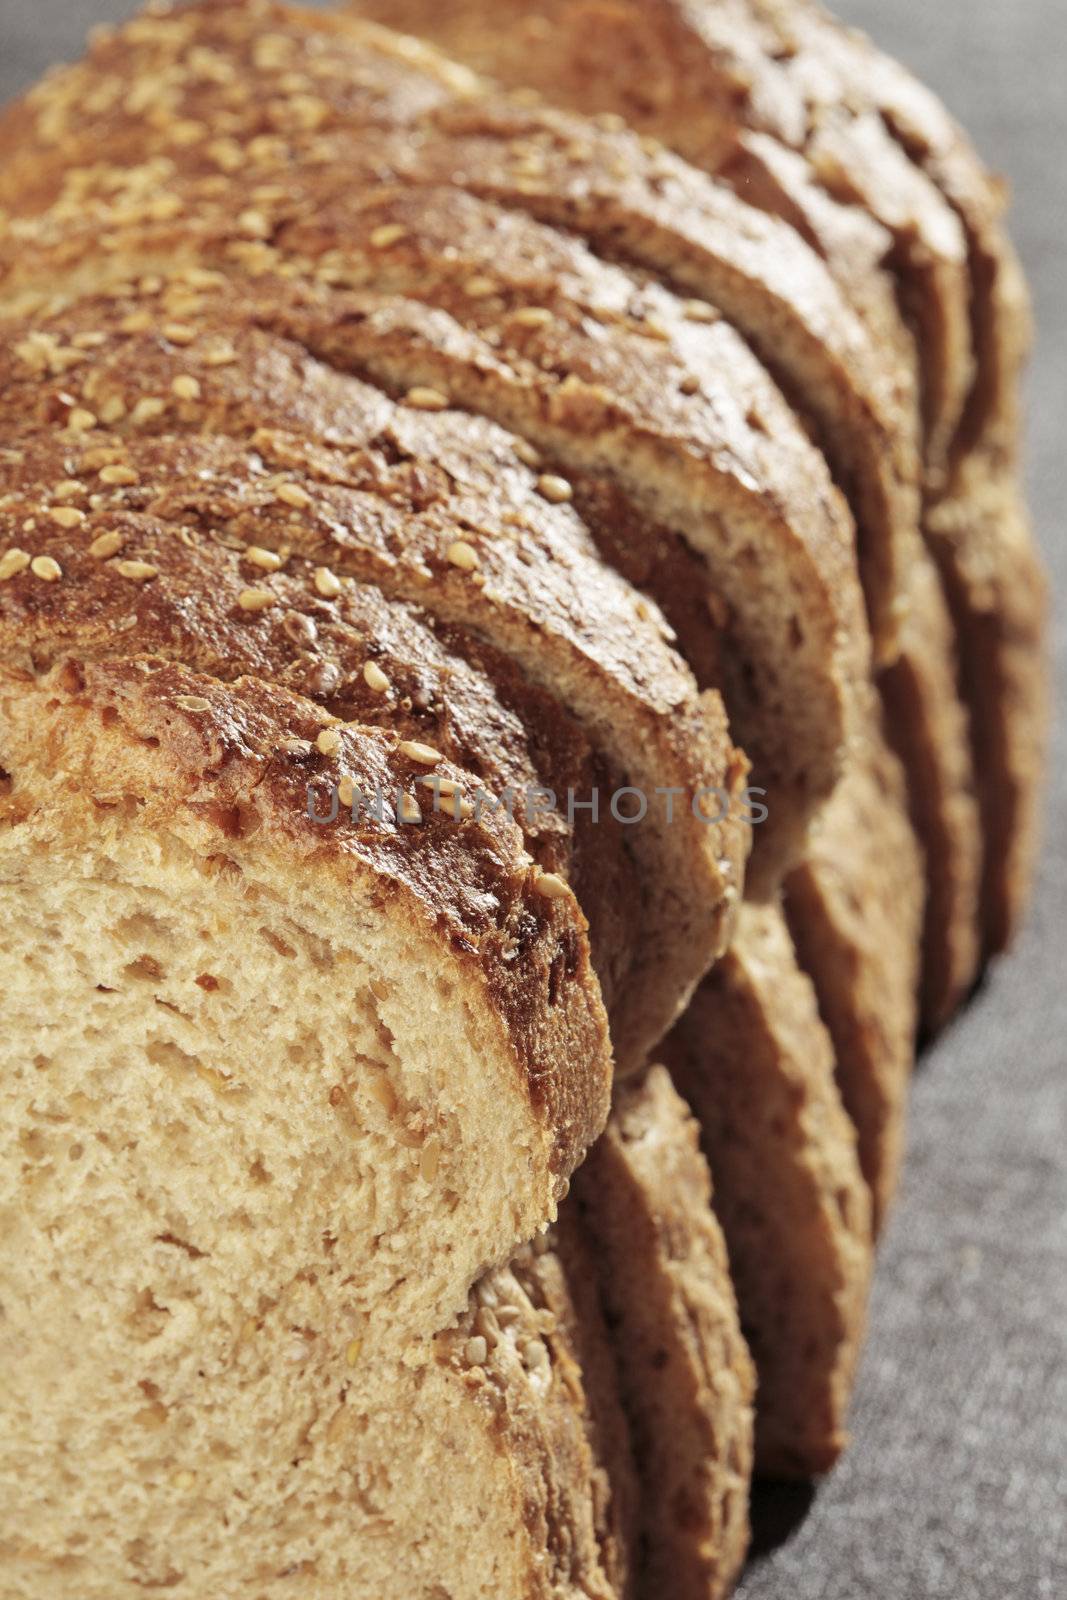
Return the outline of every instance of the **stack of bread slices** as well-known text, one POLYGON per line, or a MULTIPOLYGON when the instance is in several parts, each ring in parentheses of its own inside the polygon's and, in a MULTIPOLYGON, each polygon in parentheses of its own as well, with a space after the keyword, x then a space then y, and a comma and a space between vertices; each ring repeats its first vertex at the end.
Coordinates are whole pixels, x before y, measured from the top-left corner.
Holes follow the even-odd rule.
POLYGON ((937 102, 805 0, 369 0, 347 13, 297 11, 265 0, 149 7, 0 118, 0 958, 5 996, 0 1592, 23 1600, 708 1600, 728 1592, 745 1557, 751 1477, 822 1474, 842 1450, 877 1235, 896 1183, 915 1042, 947 1021, 1015 927, 1028 892, 1044 731, 1043 586, 1018 485, 1018 383, 1028 338, 1026 294, 1002 225, 1003 196, 937 102))

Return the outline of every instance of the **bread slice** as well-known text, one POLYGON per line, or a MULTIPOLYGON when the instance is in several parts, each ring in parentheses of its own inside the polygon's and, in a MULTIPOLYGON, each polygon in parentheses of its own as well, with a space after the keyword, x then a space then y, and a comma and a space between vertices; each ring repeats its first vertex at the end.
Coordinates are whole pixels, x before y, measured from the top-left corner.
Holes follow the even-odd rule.
MULTIPOLYGON (((153 1190, 126 1188, 112 1150, 93 1141, 69 1167, 109 1194, 109 1208, 139 1251, 117 1276, 140 1276, 139 1304, 128 1306, 114 1270, 114 1235, 90 1223, 60 1295, 43 1269, 35 1300, 56 1314, 42 1330, 18 1295, 6 1301, 5 1366, 20 1382, 4 1391, 4 1593, 16 1600, 111 1600, 157 1590, 182 1596, 247 1592, 267 1600, 342 1592, 356 1600, 401 1600, 444 1593, 477 1600, 627 1600, 632 1594, 635 1487, 607 1336, 584 1283, 574 1281, 547 1238, 481 1279, 459 1319, 436 1337, 413 1340, 375 1362, 352 1335, 338 1239, 319 1251, 319 1268, 295 1258, 276 1296, 231 1295, 217 1255, 193 1255, 151 1235, 153 1190), (56 1488, 56 1437, 63 1437, 64 1488, 56 1488), (32 1416, 22 1383, 39 1379, 32 1416), (70 1298, 70 1273, 79 1279, 80 1301, 70 1298)), ((260 1214, 263 1194, 247 1179, 249 1205, 260 1214)), ((49 1170, 42 1150, 28 1154, 38 1176, 49 1170)), ((75 1114, 64 1136, 89 1131, 75 1114)))
MULTIPOLYGON (((226 288, 195 289, 183 277, 146 303, 143 297, 83 301, 33 328, 11 329, 4 356, 3 407, 25 451, 46 427, 50 392, 47 353, 87 334, 95 341, 83 369, 66 377, 81 400, 112 419, 113 435, 94 428, 65 477, 84 486, 69 508, 86 514, 71 535, 75 548, 117 525, 159 541, 211 535, 222 526, 236 547, 302 555, 308 597, 349 576, 429 608, 436 618, 471 632, 512 661, 525 679, 571 710, 605 760, 642 794, 653 818, 670 788, 685 795, 671 826, 627 826, 627 837, 640 870, 641 919, 646 939, 612 1008, 621 1063, 636 1064, 672 1021, 726 939, 750 830, 733 801, 746 782, 717 697, 702 695, 666 641, 664 620, 600 562, 593 540, 571 508, 546 501, 510 436, 473 419, 394 405, 378 390, 328 371, 296 345, 257 328, 255 311, 226 288), (193 343, 174 344, 158 337, 178 308, 193 343), (116 463, 138 481, 107 483, 116 463), (196 397, 181 399, 191 376, 196 397)), ((260 571, 250 585, 281 607, 286 580, 260 571)), ((62 530, 43 517, 35 534, 43 552, 59 546, 62 530)), ((115 578, 111 592, 118 614, 134 593, 115 578)), ((23 575, 7 593, 36 592, 32 574, 23 575)), ((32 540, 11 517, 8 543, 32 540)), ((614 789, 600 800, 609 836, 614 789)), ((567 811, 568 796, 560 794, 545 809, 567 811)), ((253 621, 238 609, 242 635, 253 621)), ((151 636, 152 592, 145 599, 151 636)))
MULTIPOLYGON (((248 174, 221 182, 205 147, 172 155, 171 201, 184 213, 182 238, 127 194, 112 197, 109 214, 122 229, 124 257, 147 272, 177 249, 228 270, 262 272, 271 262, 289 274, 374 288, 350 297, 322 295, 323 311, 285 324, 319 355, 373 376, 399 392, 430 387, 530 435, 563 470, 609 472, 652 520, 677 525, 708 560, 709 581, 731 605, 737 642, 734 722, 779 800, 759 838, 762 855, 788 859, 816 802, 827 794, 837 774, 848 673, 840 659, 841 639, 854 631, 857 603, 849 518, 815 452, 759 364, 725 324, 694 321, 684 304, 650 283, 599 262, 573 239, 406 169, 403 183, 382 184, 380 174, 420 142, 408 123, 401 142, 387 130, 330 146, 332 167, 324 168, 313 140, 287 172, 284 192, 248 174), (466 285, 489 276, 496 286, 493 296, 469 295, 466 285), (759 672, 759 701, 749 686, 759 672), (255 216, 260 238, 248 237, 255 216)), ((37 285, 84 286, 86 253, 105 219, 90 198, 94 175, 80 185, 82 230, 65 199, 37 224, 37 285)), ((181 39, 194 27, 244 69, 252 40, 250 13, 184 13, 181 39)), ((361 112, 344 81, 325 104, 336 127, 384 116, 374 94, 361 112)), ((8 292, 26 278, 31 236, 25 223, 11 235, 24 265, 12 263, 8 292)), ((315 21, 277 12, 299 48, 315 37, 315 21)), ((201 84, 185 105, 211 120, 201 84)), ((126 46, 126 71, 141 59, 126 46)), ((158 135, 145 127, 146 155, 158 135)), ((264 95, 275 80, 261 73, 264 95)))
POLYGON ((940 502, 928 515, 928 532, 939 561, 957 630, 963 688, 970 713, 985 851, 982 890, 982 928, 986 956, 1008 947, 1025 911, 1033 881, 1040 832, 1040 794, 1046 759, 1050 695, 1047 652, 1048 585, 1020 488, 1012 475, 990 473, 987 457, 975 454, 960 468, 959 493, 940 502))
POLYGON ((748 1482, 752 1467, 753 1371, 742 1335, 721 1232, 710 1208, 711 1188, 707 1167, 698 1150, 696 1125, 663 1068, 653 1068, 643 1081, 621 1087, 607 1131, 579 1173, 564 1218, 575 1205, 586 1233, 615 1347, 621 1390, 632 1429, 640 1482, 640 1592, 650 1597, 713 1600, 729 1592, 740 1570, 748 1540, 748 1482))
POLYGON ((857 1131, 859 1162, 872 1195, 874 1231, 880 1231, 895 1190, 903 1153, 907 1100, 917 1046, 919 954, 923 930, 924 862, 908 816, 908 793, 901 769, 873 718, 867 742, 855 751, 852 765, 813 832, 806 860, 785 881, 785 910, 799 961, 813 982, 820 1013, 833 1045, 836 1080, 845 1109, 857 1131))
MULTIPOLYGON (((96 662, 69 658, 40 679, 5 666, 0 763, 6 775, 4 858, 5 1063, 16 1094, 12 1136, 34 1159, 36 1176, 16 1217, 8 1332, 17 1304, 66 1342, 81 1301, 68 1273, 60 1283, 47 1270, 58 1247, 88 1284, 114 1298, 92 1341, 101 1360, 114 1329, 146 1339, 195 1321, 193 1286, 154 1296, 143 1272, 145 1250, 181 1269, 208 1256, 223 1272, 226 1324, 235 1332, 260 1298, 271 1302, 302 1270, 326 1272, 333 1249, 352 1269, 343 1294, 345 1322, 373 1354, 446 1325, 478 1271, 543 1225, 604 1118, 610 1069, 606 1025, 573 896, 549 897, 510 822, 415 815, 409 805, 418 769, 388 731, 344 727, 329 757, 315 750, 325 715, 308 701, 252 677, 227 685, 154 657, 96 662), (311 818, 323 789, 342 772, 384 805, 325 829, 311 818), (141 1188, 150 1199, 111 1270, 94 1257, 129 1225, 120 1197, 141 1188)), ((462 771, 442 761, 441 776, 462 782, 462 771)))
MULTIPOLYGON (((925 912, 923 916, 920 1015, 924 1030, 930 1035, 946 1024, 974 986, 982 962, 981 885, 988 848, 978 798, 982 781, 967 706, 979 703, 961 687, 958 635, 933 556, 920 545, 911 564, 907 609, 898 661, 880 675, 883 733, 903 765, 909 814, 925 860, 925 912)), ((887 786, 884 807, 865 808, 874 837, 865 833, 862 849, 873 843, 872 868, 888 859, 875 843, 880 812, 884 809, 894 852, 900 851, 909 868, 914 851, 896 836, 899 783, 895 777, 887 786)), ((911 931, 911 900, 902 925, 911 931)), ((855 759, 860 768, 865 762, 862 749, 855 759)))
POLYGON ((855 1132, 840 1103, 830 1039, 821 1022, 811 981, 799 970, 781 911, 775 906, 744 906, 731 952, 715 967, 663 1049, 677 1086, 700 1121, 702 1143, 715 1177, 715 1208, 725 1236, 744 1330, 757 1368, 756 1469, 764 1476, 793 1478, 826 1472, 846 1444, 845 1418, 864 1330, 871 1263, 871 1200, 859 1168, 855 1132))

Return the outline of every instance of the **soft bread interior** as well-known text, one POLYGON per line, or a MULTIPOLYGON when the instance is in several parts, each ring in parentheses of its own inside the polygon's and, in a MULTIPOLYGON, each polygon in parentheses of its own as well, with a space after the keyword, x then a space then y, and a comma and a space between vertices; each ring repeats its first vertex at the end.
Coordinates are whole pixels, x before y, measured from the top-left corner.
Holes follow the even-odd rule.
MULTIPOLYGON (((200 1573, 188 1593, 232 1593, 260 1558, 274 1575, 303 1559, 311 1519, 335 1515, 337 1548, 362 1549, 347 1521, 362 1509, 369 1537, 401 1519, 401 1504, 378 1514, 372 1489, 376 1447, 353 1444, 348 1468, 308 1468, 344 1392, 361 1381, 376 1404, 380 1386, 362 1373, 397 1369, 465 1307, 470 1283, 553 1216, 561 1179, 544 1125, 478 976, 431 924, 423 926, 385 875, 342 873, 334 858, 279 851, 268 806, 248 837, 229 837, 179 802, 183 775, 164 736, 137 754, 143 790, 157 764, 173 789, 169 823, 121 763, 129 731, 79 704, 62 707, 57 679, 50 699, 27 684, 6 705, 0 761, 7 775, 0 843, 0 974, 6 1006, 0 1056, 8 1163, 0 1196, 6 1262, 0 1347, 5 1563, 17 1596, 116 1594, 132 1584, 173 1589, 172 1569, 200 1573), (218 1528, 224 1550, 203 1549, 203 1528, 218 1528), (90 731, 98 748, 87 756, 79 736, 90 731)), ((396 1395, 380 1406, 396 1437, 410 1422, 396 1395)), ((450 1449, 448 1430, 424 1425, 423 1448, 450 1449)), ((226 688, 235 720, 247 690, 226 688)), ((420 1499, 425 1489, 410 1473, 402 1491, 420 1499)))

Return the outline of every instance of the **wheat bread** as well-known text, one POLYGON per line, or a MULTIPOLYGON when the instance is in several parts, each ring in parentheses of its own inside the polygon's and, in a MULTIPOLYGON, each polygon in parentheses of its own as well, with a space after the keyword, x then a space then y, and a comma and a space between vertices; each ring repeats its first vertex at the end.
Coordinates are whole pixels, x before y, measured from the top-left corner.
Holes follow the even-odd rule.
POLYGON ((743 1327, 757 1369, 756 1469, 769 1477, 804 1477, 828 1471, 846 1442, 846 1414, 865 1325, 872 1256, 871 1199, 859 1165, 855 1131, 840 1102, 832 1043, 819 1015, 814 987, 799 967, 780 907, 744 905, 731 949, 706 980, 662 1050, 677 1086, 699 1120, 702 1144, 715 1178, 715 1207, 726 1241, 743 1327))
POLYGON ((568 1206, 577 1208, 595 1266, 608 1324, 613 1335, 622 1397, 631 1425, 640 1486, 638 1562, 642 1594, 706 1600, 726 1594, 738 1575, 748 1542, 747 1486, 752 1466, 754 1374, 742 1334, 721 1231, 713 1215, 708 1168, 698 1149, 696 1124, 663 1068, 653 1068, 643 1080, 620 1086, 608 1128, 576 1180, 568 1206))
POLYGON ((881 1229, 895 1191, 904 1148, 906 1110, 919 1024, 919 976, 926 896, 923 856, 909 821, 909 797, 901 766, 883 738, 875 710, 865 745, 856 749, 852 765, 812 833, 807 859, 785 880, 785 911, 799 961, 813 983, 821 1018, 833 1044, 836 1079, 842 1102, 855 1128, 860 1165, 871 1193, 874 1231, 881 1229))

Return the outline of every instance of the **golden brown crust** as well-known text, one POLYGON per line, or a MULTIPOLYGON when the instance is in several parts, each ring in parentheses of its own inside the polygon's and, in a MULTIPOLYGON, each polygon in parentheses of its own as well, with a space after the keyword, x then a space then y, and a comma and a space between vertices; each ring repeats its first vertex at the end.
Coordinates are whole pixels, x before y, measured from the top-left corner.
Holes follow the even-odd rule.
POLYGON ((1002 226, 1007 203, 1004 186, 984 169, 968 139, 939 100, 899 64, 882 54, 857 30, 843 28, 812 0, 751 0, 780 43, 786 43, 800 69, 813 96, 835 95, 876 111, 916 168, 923 172, 961 221, 967 240, 972 301, 971 320, 977 372, 954 451, 956 465, 972 450, 989 458, 992 467, 1014 465, 1017 454, 1019 371, 1032 334, 1028 301, 1016 256, 1002 226))
MULTIPOLYGON (((587 951, 582 914, 571 894, 551 900, 537 889, 538 874, 514 826, 505 818, 457 819, 427 810, 417 825, 402 824, 389 798, 411 792, 422 770, 391 731, 333 724, 313 702, 254 677, 227 684, 151 655, 98 661, 69 655, 38 681, 22 670, 4 667, 4 766, 14 780, 9 821, 17 821, 22 782, 33 792, 29 759, 44 767, 40 780, 47 790, 49 761, 79 793, 96 795, 104 805, 129 792, 138 799, 140 827, 178 826, 195 835, 204 855, 269 854, 288 871, 321 872, 332 886, 370 881, 396 904, 398 914, 445 942, 497 1020, 505 1052, 513 1055, 551 1150, 551 1167, 562 1183, 598 1133, 611 1074, 607 1030, 587 951), (332 812, 328 793, 344 774, 367 800, 355 822, 340 807, 334 824, 318 823, 332 812), (339 736, 336 754, 322 755, 315 743, 326 725, 339 736)), ((442 761, 437 769, 443 778, 468 783, 465 771, 442 761)))
MULTIPOLYGON (((777 748, 760 752, 761 727, 738 725, 762 767, 779 762, 781 802, 759 841, 767 853, 780 825, 788 849, 800 834, 816 788, 825 795, 836 774, 845 687, 838 640, 858 627, 850 527, 821 462, 765 374, 725 323, 695 323, 671 295, 598 262, 572 240, 465 193, 434 187, 435 164, 419 143, 451 162, 439 118, 398 138, 385 127, 346 142, 336 128, 390 120, 372 95, 365 111, 321 84, 325 113, 313 137, 287 137, 301 157, 282 185, 261 184, 254 170, 221 180, 205 140, 166 145, 168 128, 210 108, 210 91, 179 67, 163 131, 110 107, 102 116, 94 151, 128 153, 133 125, 145 154, 166 147, 168 218, 137 192, 151 161, 99 212, 100 171, 70 176, 66 199, 39 223, 13 224, 11 239, 24 261, 34 239, 42 270, 74 283, 82 260, 110 216, 126 262, 184 250, 236 271, 260 272, 272 260, 283 269, 412 297, 431 309, 346 299, 330 331, 305 324, 300 334, 332 361, 358 366, 399 389, 427 383, 534 436, 571 469, 603 466, 664 516, 687 519, 686 535, 702 544, 715 582, 734 607, 748 657, 773 631, 795 642, 762 657, 762 724, 777 730, 777 748), (789 759, 787 725, 803 729, 804 760, 789 759), (465 287, 477 276, 492 278, 496 294, 471 296, 465 287), (536 326, 508 316, 532 310, 556 313, 536 326), (791 654, 789 680, 775 665, 791 654)), ((277 77, 252 61, 248 42, 227 12, 199 20, 207 40, 225 28, 224 48, 250 85, 234 118, 238 133, 255 132, 277 77)), ((111 65, 130 70, 153 59, 133 43, 111 65)), ((271 11, 299 42, 316 27, 271 11)))
POLYGON ((753 1369, 740 1330, 722 1235, 711 1211, 711 1186, 706 1164, 698 1152, 696 1126, 663 1069, 654 1067, 643 1081, 621 1088, 609 1127, 578 1176, 573 1195, 594 1252, 607 1321, 613 1334, 621 1388, 631 1425, 641 1485, 641 1572, 645 1593, 702 1600, 727 1594, 740 1570, 748 1540, 747 1490, 752 1464, 753 1369))
POLYGON ((864 1329, 872 1258, 870 1197, 859 1167, 854 1129, 844 1111, 835 1082, 833 1047, 819 1016, 813 986, 799 967, 779 907, 745 905, 731 951, 713 970, 663 1050, 677 1085, 700 1122, 702 1144, 715 1176, 715 1206, 726 1240, 744 1330, 757 1368, 756 1470, 767 1476, 810 1476, 830 1469, 846 1442, 845 1419, 864 1329))
MULTIPOLYGON (((323 309, 317 298, 273 284, 252 286, 256 302, 195 273, 132 296, 86 299, 32 325, 10 326, 3 353, 3 411, 14 451, 2 473, 16 489, 21 476, 65 483, 75 543, 114 529, 108 518, 149 512, 156 531, 210 533, 221 528, 232 543, 297 554, 309 575, 320 566, 423 604, 437 617, 475 632, 517 663, 524 676, 572 706, 598 746, 657 805, 656 786, 677 786, 687 794, 744 783, 717 698, 696 696, 694 682, 666 641, 666 623, 599 561, 593 539, 570 507, 549 503, 510 435, 474 419, 404 406, 316 361, 301 344, 266 330, 268 318, 312 321, 323 309), (98 426, 79 434, 77 414, 93 406, 98 426)), ((656 933, 657 959, 621 989, 615 1017, 621 1059, 636 1062, 670 1021, 722 943, 749 833, 738 815, 711 826, 685 806, 670 832, 630 829, 634 848, 644 853, 642 922, 656 933)), ((44 550, 61 535, 45 495, 37 529, 44 550)), ((6 538, 21 549, 23 512, 10 515, 6 538)), ((271 592, 269 572, 255 586, 271 592)))
POLYGON ((866 332, 825 268, 792 229, 747 205, 731 190, 626 130, 605 131, 588 119, 483 98, 442 110, 435 120, 435 137, 420 149, 415 167, 422 178, 448 182, 461 172, 465 188, 583 236, 602 254, 654 272, 675 289, 699 295, 710 321, 719 309, 742 333, 770 372, 816 426, 820 445, 853 493, 859 512, 859 556, 876 639, 883 655, 891 656, 897 627, 895 600, 903 581, 900 553, 917 520, 918 499, 914 420, 900 399, 891 371, 877 359, 866 332))
MULTIPOLYGON (((539 805, 537 796, 613 792, 619 783, 560 704, 525 680, 505 657, 460 629, 437 625, 417 607, 388 599, 375 587, 339 579, 336 594, 319 592, 314 563, 295 555, 281 556, 223 533, 227 507, 205 482, 197 527, 159 519, 146 509, 175 484, 179 463, 163 449, 134 468, 125 448, 99 446, 97 471, 75 479, 64 446, 47 443, 25 451, 18 469, 0 464, 0 547, 16 539, 29 557, 47 556, 59 563, 61 581, 41 583, 29 567, 0 587, 0 655, 39 674, 72 649, 85 656, 148 654, 165 657, 223 681, 254 675, 305 696, 342 721, 382 727, 442 753, 473 775, 460 803, 490 805, 511 793, 513 814, 538 865, 571 881, 589 923, 593 961, 609 1011, 611 995, 633 967, 640 892, 622 829, 608 810, 594 825, 587 811, 576 811, 572 828, 563 809, 539 805), (66 532, 40 512, 59 482, 67 484, 63 505, 85 519, 66 532), (126 577, 130 561, 153 573, 146 582, 126 577), (126 480, 109 486, 99 479, 99 471, 126 480), (89 504, 95 489, 106 504, 89 504)), ((417 785, 422 804, 455 807, 456 799, 438 793, 432 768, 417 785)))

